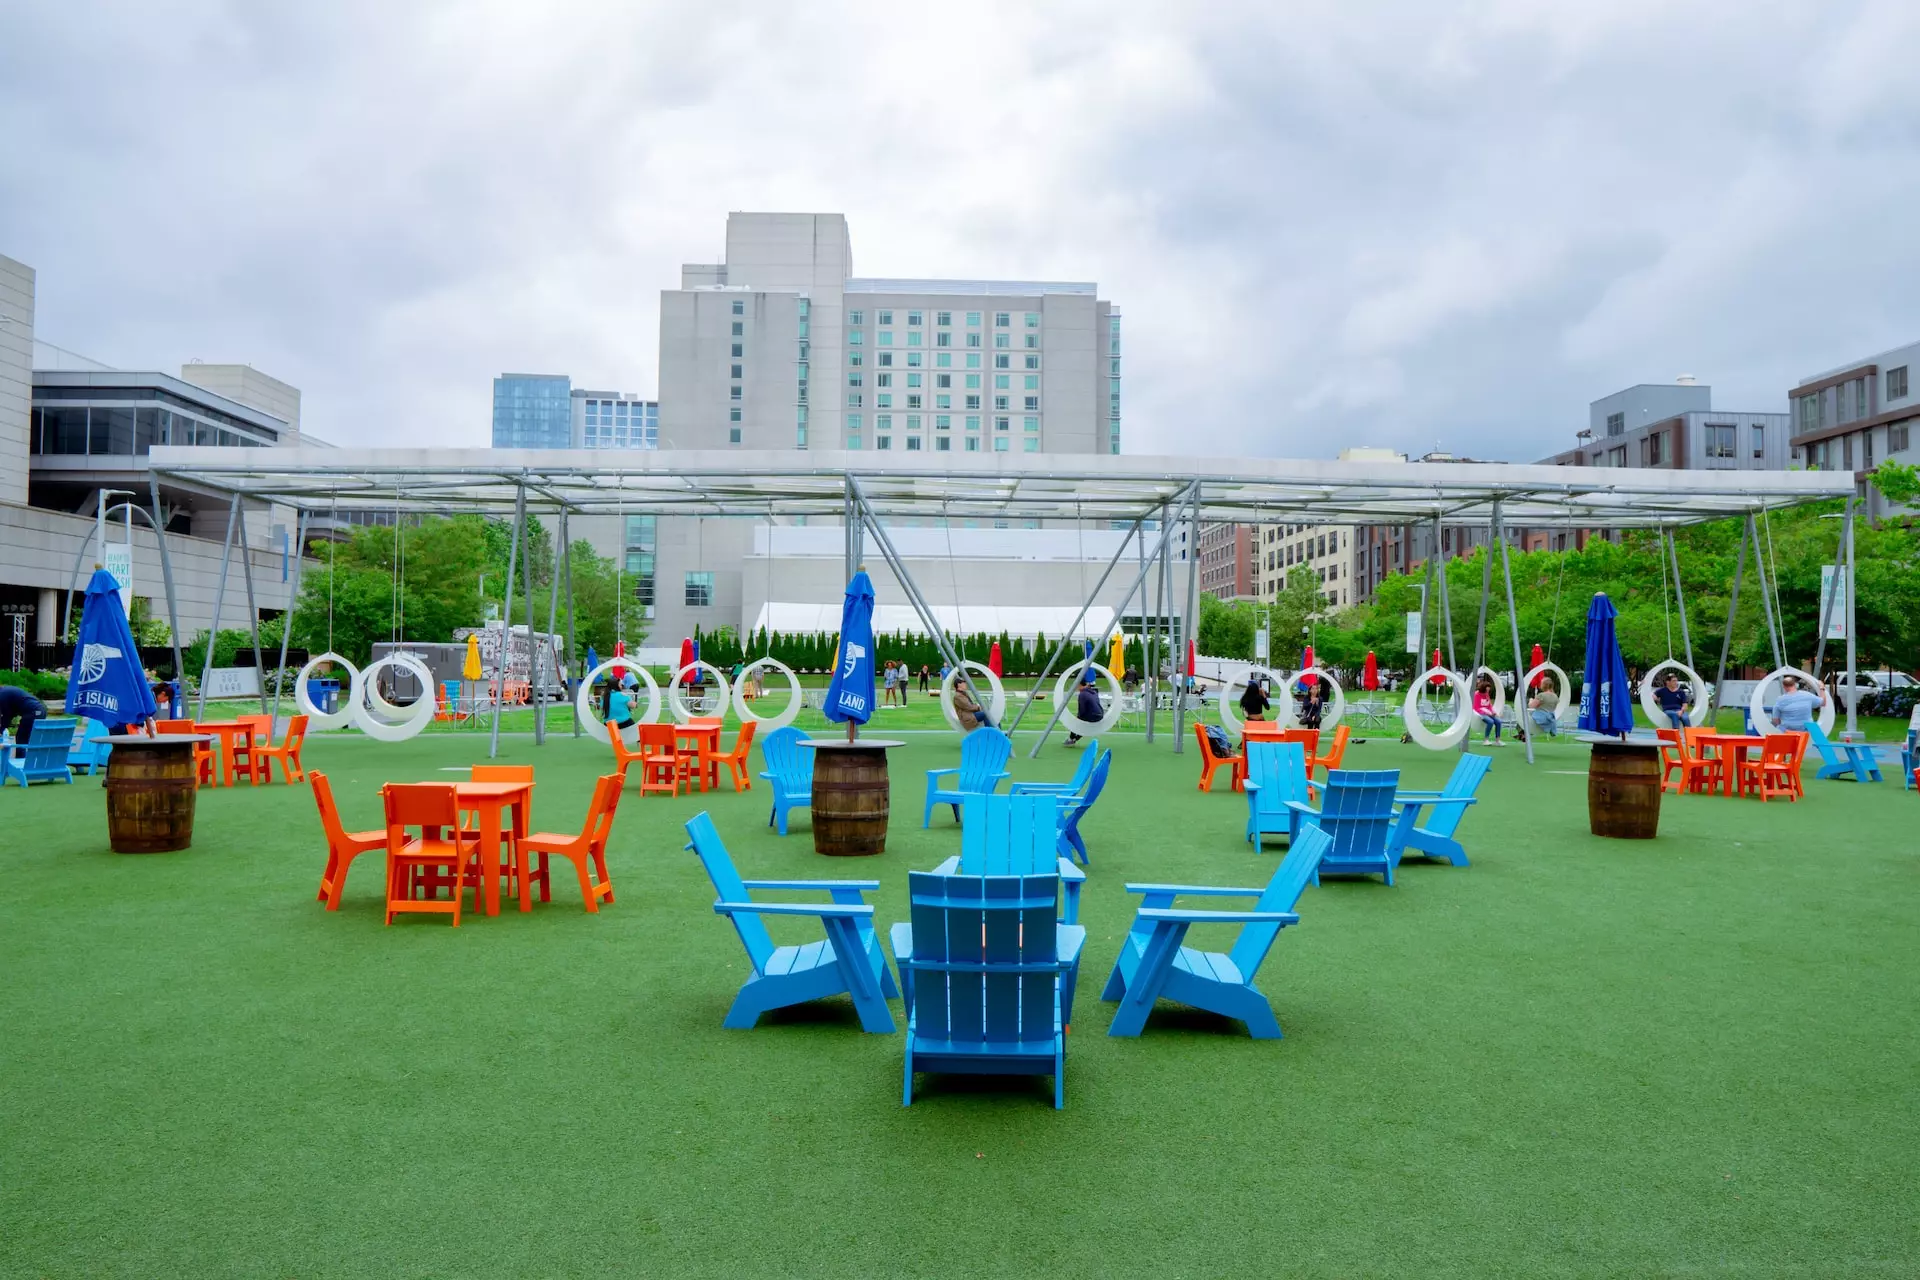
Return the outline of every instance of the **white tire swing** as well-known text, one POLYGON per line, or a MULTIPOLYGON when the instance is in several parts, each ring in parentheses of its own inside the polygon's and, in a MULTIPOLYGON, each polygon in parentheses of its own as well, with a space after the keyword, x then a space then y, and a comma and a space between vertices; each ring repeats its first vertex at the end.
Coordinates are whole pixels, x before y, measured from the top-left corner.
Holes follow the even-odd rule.
POLYGON ((789 726, 798 715, 803 699, 802 688, 795 672, 785 664, 768 656, 749 663, 742 667, 740 678, 732 690, 732 706, 741 724, 754 723, 765 726, 769 732, 789 726), (776 716, 762 717, 751 710, 745 694, 749 673, 763 667, 770 667, 785 677, 791 693, 787 706, 776 716))
POLYGON ((1661 672, 1670 668, 1679 672, 1688 683, 1694 695, 1694 702, 1688 717, 1690 725, 1697 727, 1706 724, 1711 698, 1703 695, 1706 691, 1706 684, 1700 675, 1684 663, 1670 658, 1657 664, 1646 672, 1642 679, 1638 693, 1640 705, 1651 724, 1658 728, 1671 727, 1666 714, 1657 703, 1655 695, 1661 672))
MULTIPOLYGON (((1787 676, 1794 676, 1802 686, 1819 687, 1820 683, 1801 670, 1791 667, 1782 667, 1765 676, 1755 687, 1749 701, 1749 713, 1754 728, 1761 733, 1774 732, 1765 711, 1764 695, 1769 685, 1787 676)), ((1819 710, 1817 722, 1823 734, 1830 736, 1835 724, 1835 698, 1826 696, 1819 710)))
POLYGON ((1570 679, 1562 668, 1551 662, 1542 662, 1528 670, 1521 679, 1521 687, 1530 689, 1535 679, 1543 673, 1551 674, 1557 680, 1558 704, 1554 712, 1557 729, 1567 729, 1572 724, 1567 718, 1570 711, 1577 717, 1578 700, 1574 693, 1570 679))
POLYGON ((1409 685, 1403 705, 1403 725, 1412 741, 1429 750, 1447 750, 1459 745, 1469 731, 1473 716, 1467 685, 1458 674, 1435 665, 1423 673, 1409 685), (1451 686, 1457 709, 1453 722, 1445 729, 1437 733, 1427 729, 1419 716, 1419 700, 1422 689, 1433 679, 1443 679, 1451 686))
POLYGON ((711 674, 717 687, 718 707, 723 713, 729 702, 731 694, 728 680, 718 668, 707 662, 696 660, 676 672, 667 687, 667 699, 669 708, 677 723, 685 724, 692 718, 693 712, 687 707, 682 694, 685 676, 697 670, 703 670, 711 674))
POLYGON ((965 732, 965 727, 961 724, 954 701, 954 686, 962 669, 985 679, 988 690, 988 698, 983 708, 990 723, 997 726, 1003 723, 1006 705, 1006 695, 1001 679, 983 664, 969 660, 963 660, 959 668, 950 669, 941 682, 940 705, 947 723, 957 732, 965 732))
POLYGON ((368 698, 382 713, 402 717, 396 720, 384 720, 356 700, 353 711, 355 725, 372 738, 385 742, 400 742, 416 736, 432 722, 435 714, 434 682, 432 674, 419 660, 408 654, 390 654, 371 663, 359 676, 359 683, 368 698), (375 674, 383 668, 404 671, 420 682, 422 692, 408 708, 396 707, 379 695, 375 674))
POLYGON ((1056 705, 1060 707, 1059 723, 1068 729, 1069 733, 1083 737, 1091 737, 1112 730, 1119 721, 1121 710, 1122 687, 1114 674, 1103 665, 1083 660, 1066 669, 1057 680, 1053 693, 1056 705), (1072 684, 1083 669, 1090 669, 1103 676, 1111 689, 1112 695, 1107 704, 1105 713, 1099 721, 1088 722, 1067 709, 1065 699, 1072 684))
POLYGON ((296 677, 295 701, 300 711, 308 717, 309 728, 316 731, 342 728, 353 720, 355 709, 362 703, 363 675, 352 663, 339 654, 330 651, 313 657, 301 668, 296 677), (308 692, 308 678, 315 668, 328 663, 344 668, 348 674, 348 686, 339 704, 343 709, 337 712, 324 712, 312 702, 308 692))
POLYGON ((635 665, 632 659, 621 657, 604 661, 582 677, 575 699, 575 708, 578 720, 587 735, 604 744, 610 745, 610 735, 593 705, 592 692, 594 683, 603 675, 617 668, 624 668, 636 675, 646 688, 647 700, 645 713, 634 716, 634 725, 628 730, 622 730, 622 740, 630 746, 637 742, 637 726, 642 723, 652 723, 657 719, 660 705, 660 689, 646 668, 635 665))
POLYGON ((1345 712, 1346 702, 1344 693, 1338 681, 1323 667, 1315 666, 1304 669, 1287 682, 1283 723, 1289 724, 1293 721, 1292 690, 1306 675, 1315 675, 1332 689, 1333 697, 1330 710, 1323 710, 1321 720, 1321 731, 1332 732, 1345 712))
MULTIPOLYGON (((1221 724, 1231 738, 1241 736, 1243 732, 1243 723, 1237 708, 1238 699, 1232 697, 1233 683, 1229 682, 1221 691, 1219 699, 1219 715, 1221 724)), ((1277 723, 1284 728, 1293 723, 1291 697, 1282 697, 1275 705, 1277 723)), ((1276 684, 1282 683, 1270 670, 1260 667, 1254 667, 1249 670, 1246 681, 1240 682, 1242 690, 1258 677, 1264 677, 1276 684)))

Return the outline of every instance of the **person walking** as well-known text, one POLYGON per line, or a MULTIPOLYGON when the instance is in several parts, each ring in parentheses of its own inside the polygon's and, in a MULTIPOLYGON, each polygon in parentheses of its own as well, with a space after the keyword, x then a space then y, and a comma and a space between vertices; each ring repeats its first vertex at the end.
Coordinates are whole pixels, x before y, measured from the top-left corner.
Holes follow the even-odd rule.
POLYGON ((931 669, 929 664, 923 663, 919 673, 919 691, 924 695, 930 692, 931 669))

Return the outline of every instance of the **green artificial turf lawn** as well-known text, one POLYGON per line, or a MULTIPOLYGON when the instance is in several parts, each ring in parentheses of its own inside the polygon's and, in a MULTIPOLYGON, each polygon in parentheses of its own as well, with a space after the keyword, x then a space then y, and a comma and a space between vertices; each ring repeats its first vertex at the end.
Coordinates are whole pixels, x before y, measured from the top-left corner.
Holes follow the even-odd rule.
MULTIPOLYGON (((1287 1038, 1255 1043, 1238 1024, 1164 1004, 1140 1039, 1110 1040, 1100 989, 1131 911, 1125 880, 1258 885, 1277 863, 1242 843, 1243 796, 1195 793, 1195 755, 1116 735, 1113 784, 1084 826, 1094 857, 1083 910, 1089 933, 1060 1113, 1045 1081, 922 1076, 913 1108, 899 1106, 902 1037, 860 1034, 844 997, 727 1032, 720 1024, 746 963, 679 826, 708 807, 746 876, 877 877, 881 924, 904 918, 906 874, 958 850, 951 817, 919 829, 922 770, 954 761, 953 739, 924 735, 894 753, 894 818, 887 855, 858 862, 815 857, 804 816, 784 841, 766 829, 767 794, 625 798, 609 859, 619 901, 591 917, 558 873, 553 903, 526 914, 382 923, 378 856, 359 862, 337 915, 313 901, 324 852, 308 787, 203 791, 192 850, 142 858, 107 853, 99 783, 0 791, 0 1274, 25 1276, 650 1275, 1911 1275, 1919 1265, 1915 970, 1920 961, 1920 797, 1897 786, 1811 781, 1802 804, 1669 797, 1656 842, 1602 842, 1586 832, 1583 747, 1553 742, 1530 772, 1516 747, 1501 751, 1462 830, 1474 866, 1406 865, 1395 888, 1358 880, 1308 889, 1260 975, 1287 1038)), ((440 737, 393 746, 321 735, 305 754, 332 777, 350 829, 376 825, 379 782, 458 777, 441 769, 484 758, 484 738, 440 737)), ((577 829, 605 748, 510 738, 501 758, 538 763, 535 826, 577 829)), ((1439 786, 1450 757, 1379 741, 1350 749, 1350 767, 1404 767, 1407 785, 1439 786)), ((1021 747, 1015 777, 1065 778, 1075 758, 1055 745, 1029 763, 1021 747)))

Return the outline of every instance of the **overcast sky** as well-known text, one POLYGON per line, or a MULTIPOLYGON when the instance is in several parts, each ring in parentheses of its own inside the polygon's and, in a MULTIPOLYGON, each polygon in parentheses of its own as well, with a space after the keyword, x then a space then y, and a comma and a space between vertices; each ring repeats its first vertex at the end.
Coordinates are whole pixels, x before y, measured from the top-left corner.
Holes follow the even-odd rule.
POLYGON ((1673 0, 1139 4, 591 4, 71 0, 0 7, 0 252, 38 268, 38 336, 122 367, 172 369, 188 359, 246 362, 303 388, 306 428, 341 444, 486 444, 492 376, 506 370, 570 373, 578 385, 654 392, 659 295, 685 262, 718 260, 730 209, 843 211, 861 275, 1090 279, 1125 313, 1125 449, 1320 457, 1357 443, 1527 461, 1569 445, 1590 400, 1629 384, 1696 374, 1722 408, 1779 410, 1796 379, 1920 336, 1920 3, 1673 0))

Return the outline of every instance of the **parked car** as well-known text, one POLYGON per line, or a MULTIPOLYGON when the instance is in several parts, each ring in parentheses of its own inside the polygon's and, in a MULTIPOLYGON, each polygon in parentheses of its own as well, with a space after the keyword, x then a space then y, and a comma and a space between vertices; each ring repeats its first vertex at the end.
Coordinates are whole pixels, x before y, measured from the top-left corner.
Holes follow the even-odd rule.
POLYGON ((1846 707, 1857 698, 1859 702, 1858 711, 1870 712, 1882 697, 1892 691, 1920 687, 1920 683, 1907 673, 1895 671, 1857 671, 1852 673, 1850 683, 1848 673, 1840 672, 1828 678, 1828 687, 1841 707, 1846 707))

